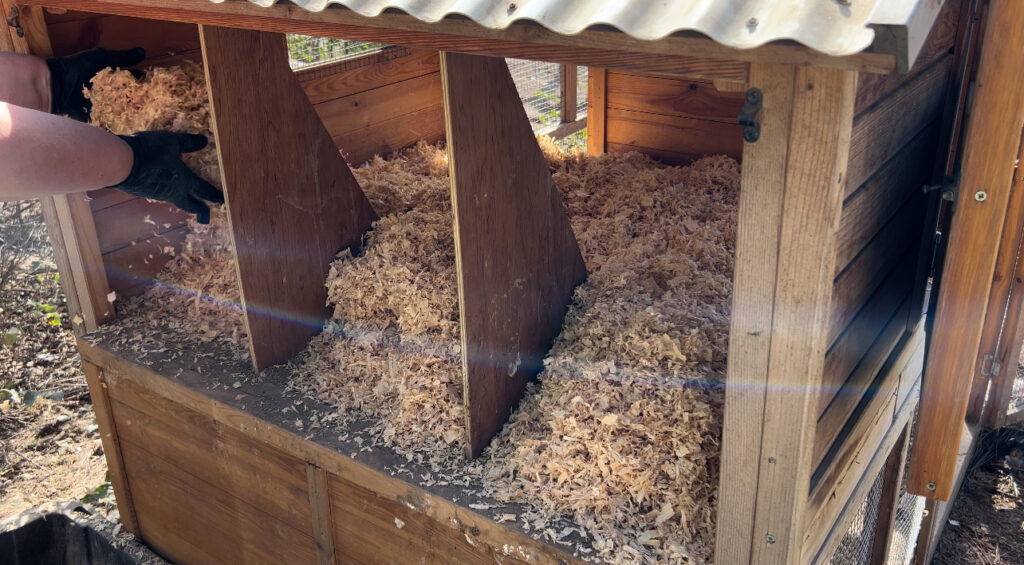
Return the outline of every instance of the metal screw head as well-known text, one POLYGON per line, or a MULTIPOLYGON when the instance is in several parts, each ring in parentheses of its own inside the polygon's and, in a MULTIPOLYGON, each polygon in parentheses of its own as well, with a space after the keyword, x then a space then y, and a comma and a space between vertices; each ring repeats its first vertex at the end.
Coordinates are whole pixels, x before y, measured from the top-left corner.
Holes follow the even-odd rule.
POLYGON ((748 19, 746 23, 747 27, 755 28, 759 25, 759 21, 756 17, 752 17, 748 19))
POLYGON ((930 491, 935 491, 937 487, 937 486, 934 482, 930 482, 926 484, 926 489, 930 491))
POLYGON ((766 540, 768 544, 774 544, 776 540, 774 536, 771 534, 767 534, 766 536, 766 540))
POLYGON ((987 198, 987 192, 983 190, 978 190, 974 195, 975 200, 979 202, 984 202, 987 198))

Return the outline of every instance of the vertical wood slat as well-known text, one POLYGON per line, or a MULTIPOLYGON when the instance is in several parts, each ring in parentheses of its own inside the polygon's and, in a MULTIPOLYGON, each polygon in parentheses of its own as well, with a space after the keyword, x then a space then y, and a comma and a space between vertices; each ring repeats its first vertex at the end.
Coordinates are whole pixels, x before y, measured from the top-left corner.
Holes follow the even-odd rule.
POLYGON ((308 495, 313 525, 313 535, 316 545, 318 565, 333 565, 336 561, 334 542, 334 530, 331 511, 331 505, 327 472, 313 463, 307 462, 308 495))
POLYGON ((607 89, 607 70, 599 67, 588 67, 587 123, 587 153, 592 155, 603 154, 606 150, 607 89))
POLYGON ((794 71, 793 67, 751 65, 750 84, 763 92, 763 107, 758 117, 761 125, 761 137, 757 143, 744 143, 734 277, 734 283, 725 398, 715 563, 745 564, 751 562, 752 541, 761 448, 761 441, 776 281, 779 241, 792 110, 794 71))
POLYGON ((526 383, 542 370, 542 360, 560 330, 574 288, 586 278, 586 269, 568 219, 503 59, 442 52, 441 61, 454 218, 467 424, 471 456, 477 456, 503 425, 525 390, 526 383))
POLYGON ((577 115, 577 83, 578 79, 577 68, 576 64, 562 64, 560 67, 560 106, 561 122, 566 123, 571 123, 576 121, 577 115))
POLYGON ((871 564, 884 564, 888 562, 888 556, 893 537, 897 512, 899 506, 901 490, 909 444, 910 428, 913 422, 908 422, 892 450, 883 469, 884 476, 881 495, 878 503, 879 513, 874 530, 873 538, 871 564))
POLYGON ((751 65, 750 86, 761 88, 765 99, 761 113, 762 137, 756 144, 745 144, 729 358, 716 563, 794 563, 800 558, 803 514, 810 478, 815 415, 813 400, 823 372, 826 335, 825 326, 832 287, 836 238, 852 126, 856 73, 823 69, 751 65))
POLYGON ((305 346, 308 339, 319 332, 327 316, 325 279, 331 262, 341 249, 356 247, 376 216, 288 64, 284 38, 281 34, 204 26, 200 30, 219 160, 221 167, 245 319, 256 370, 288 360, 305 346))
MULTIPOLYGON (((62 274, 62 283, 73 328, 78 335, 94 330, 114 316, 114 309, 107 299, 109 288, 92 214, 84 192, 76 194, 59 195, 40 199, 43 212, 58 269, 62 274)), ((16 5, 19 11, 19 20, 25 36, 19 37, 13 28, 5 25, 0 34, 6 37, 0 48, 20 53, 29 53, 42 57, 53 56, 42 7, 18 5, 12 0, 0 0, 0 8, 6 17, 16 5)))
POLYGON ((114 492, 120 519, 126 530, 137 536, 141 535, 129 486, 117 433, 107 391, 107 382, 100 367, 85 360, 83 367, 99 429, 109 476, 114 492))
POLYGON ((1024 25, 1024 3, 1007 0, 996 0, 989 5, 986 37, 982 47, 975 93, 964 145, 960 195, 956 205, 938 299, 933 337, 929 350, 921 410, 908 481, 908 490, 913 493, 945 500, 952 494, 958 444, 966 413, 972 373, 980 342, 986 307, 995 267, 999 240, 1005 219, 1024 117, 1024 90, 1018 88, 1016 68, 1024 39, 1018 32, 1024 25), (973 197, 978 190, 987 192, 983 201, 973 197))

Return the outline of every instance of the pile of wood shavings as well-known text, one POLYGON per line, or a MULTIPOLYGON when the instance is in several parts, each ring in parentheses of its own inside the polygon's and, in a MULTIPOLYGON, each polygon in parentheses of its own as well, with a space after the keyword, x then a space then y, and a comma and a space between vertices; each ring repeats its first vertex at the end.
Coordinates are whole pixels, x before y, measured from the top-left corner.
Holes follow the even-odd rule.
MULTIPOLYGON (((222 206, 212 205, 210 225, 200 225, 190 214, 188 224, 190 230, 182 249, 176 253, 169 245, 163 251, 175 255, 159 273, 157 283, 144 294, 116 304, 120 315, 132 318, 134 324, 181 330, 185 340, 201 343, 218 342, 241 358, 248 357, 248 344, 239 302, 240 297, 225 210, 222 206)), ((203 150, 183 155, 183 159, 193 171, 216 186, 221 187, 220 172, 211 126, 205 77, 201 66, 190 62, 181 66, 149 68, 144 79, 138 80, 127 71, 106 69, 95 76, 86 95, 92 102, 91 123, 117 134, 128 134, 140 131, 159 130, 203 134, 210 142, 203 150)), ((147 218, 138 218, 134 221, 153 223, 147 218)))
POLYGON ((489 494, 502 501, 529 502, 535 509, 523 520, 556 542, 561 535, 544 528, 555 519, 566 515, 589 531, 591 546, 576 549, 611 563, 704 563, 713 555, 723 396, 720 381, 724 379, 739 182, 737 163, 725 157, 705 158, 686 168, 662 167, 639 154, 570 157, 558 164, 555 177, 591 274, 578 289, 560 334, 546 361, 544 370, 489 451, 484 473, 489 494))
POLYGON ((339 421, 372 420, 372 435, 411 460, 437 467, 460 459, 465 440, 453 227, 446 153, 439 147, 421 143, 386 160, 378 157, 353 172, 380 218, 368 234, 358 258, 344 251, 333 264, 327 282, 329 302, 334 305, 334 317, 322 334, 313 340, 295 371, 292 386, 337 406, 339 421))

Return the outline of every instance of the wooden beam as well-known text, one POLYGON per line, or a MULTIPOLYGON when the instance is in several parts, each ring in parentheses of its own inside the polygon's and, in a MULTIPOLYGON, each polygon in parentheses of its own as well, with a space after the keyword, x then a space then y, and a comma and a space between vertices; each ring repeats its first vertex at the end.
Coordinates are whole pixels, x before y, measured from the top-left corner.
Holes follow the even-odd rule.
POLYGON ((243 307, 256 371, 288 360, 303 348, 310 337, 318 333, 328 315, 324 282, 331 262, 341 249, 356 247, 376 216, 288 64, 284 38, 279 34, 202 26, 200 30, 215 133, 236 259, 243 307))
POLYGON ((95 364, 85 361, 83 367, 100 434, 109 477, 114 490, 119 515, 124 528, 138 537, 141 533, 139 527, 125 469, 118 436, 108 397, 108 385, 101 368, 95 364))
POLYGON ((588 72, 587 117, 587 153, 591 155, 598 155, 606 152, 607 91, 607 70, 599 67, 589 67, 588 72))
POLYGON ((575 64, 562 64, 560 67, 560 106, 561 122, 570 123, 576 121, 577 107, 577 84, 578 80, 577 67, 575 64))
POLYGON ((308 494, 313 526, 313 535, 316 545, 318 565, 333 565, 336 561, 335 549, 333 540, 334 532, 334 526, 332 520, 330 494, 328 487, 328 473, 313 463, 307 462, 308 494))
POLYGON ((586 278, 586 268, 544 158, 535 139, 504 60, 463 54, 442 53, 441 61, 455 230, 467 423, 471 455, 476 456, 500 429, 524 392, 526 383, 542 369, 542 360, 559 331, 574 288, 586 278))
MULTIPOLYGON (((40 201, 58 269, 62 274, 62 284, 74 332, 79 335, 94 330, 114 317, 114 309, 107 296, 110 292, 94 223, 86 192, 42 198, 40 201)), ((6 26, 0 32, 4 39, 0 49, 46 57, 54 56, 41 7, 21 5, 11 0, 0 0, 0 8, 6 19, 14 7, 18 8, 23 35, 19 36, 12 27, 6 26)))
POLYGON ((757 143, 745 143, 726 397, 716 563, 794 563, 800 558, 804 508, 809 487, 817 392, 822 376, 826 346, 826 324, 834 274, 835 244, 852 127, 856 74, 824 69, 753 65, 749 84, 762 90, 761 137, 757 143))
MULTIPOLYGON (((454 38, 468 47, 472 38, 490 43, 513 42, 522 44, 521 50, 531 43, 543 46, 548 52, 559 51, 553 61, 612 67, 616 65, 566 58, 574 49, 594 49, 610 52, 631 52, 644 56, 632 61, 632 65, 659 64, 655 59, 662 58, 664 64, 681 53, 700 58, 735 61, 816 66, 879 73, 890 73, 896 70, 896 57, 890 54, 865 51, 851 55, 834 57, 795 43, 776 42, 750 49, 736 49, 725 46, 699 34, 673 34, 659 40, 641 40, 615 30, 586 30, 573 35, 561 35, 533 22, 515 22, 502 29, 491 29, 464 18, 446 18, 434 23, 424 22, 406 14, 385 12, 369 19, 352 11, 334 7, 315 12, 283 4, 261 7, 245 2, 212 3, 207 0, 30 0, 34 3, 79 10, 282 32, 301 33, 413 46, 409 41, 418 36, 435 49, 466 52, 464 47, 444 41, 444 37, 454 38), (342 25, 353 29, 342 33, 342 25), (433 39, 424 39, 423 34, 433 35, 433 39)), ((713 74, 721 71, 709 60, 706 71, 713 74)), ((508 56, 539 59, 540 57, 509 53, 508 56)))
POLYGON ((939 291, 934 336, 929 349, 922 403, 908 481, 908 490, 913 493, 946 500, 953 492, 957 447, 966 412, 972 372, 977 355, 1002 229, 1004 223, 1024 119, 1024 90, 1016 86, 1019 55, 1024 48, 1024 37, 1017 32, 1024 26, 1024 3, 1007 0, 997 0, 989 4, 986 38, 982 47, 975 94, 964 146, 960 195, 952 221, 949 246, 939 291))

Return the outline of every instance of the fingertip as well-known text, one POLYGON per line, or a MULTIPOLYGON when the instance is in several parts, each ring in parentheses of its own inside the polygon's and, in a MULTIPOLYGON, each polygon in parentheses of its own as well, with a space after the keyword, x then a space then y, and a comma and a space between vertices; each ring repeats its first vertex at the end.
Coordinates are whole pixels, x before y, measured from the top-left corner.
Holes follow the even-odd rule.
POLYGON ((179 134, 179 142, 181 151, 186 153, 200 150, 206 147, 208 143, 208 139, 205 135, 197 134, 189 134, 179 134))

